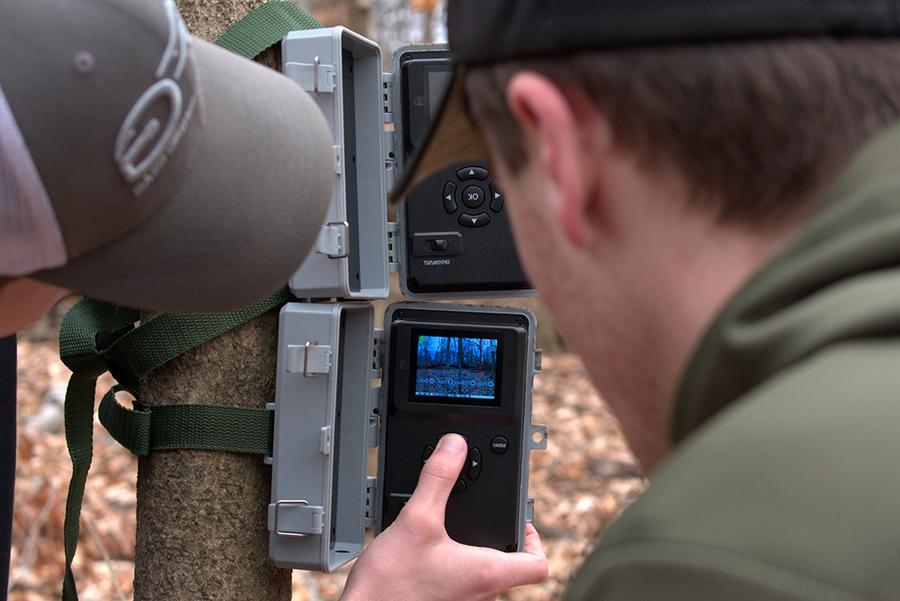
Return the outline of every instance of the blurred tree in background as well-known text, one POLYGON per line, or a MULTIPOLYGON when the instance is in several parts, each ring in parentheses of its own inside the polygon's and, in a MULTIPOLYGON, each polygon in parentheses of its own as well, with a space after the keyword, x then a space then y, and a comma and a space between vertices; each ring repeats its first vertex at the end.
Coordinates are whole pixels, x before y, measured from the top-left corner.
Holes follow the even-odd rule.
POLYGON ((381 45, 386 64, 390 62, 393 52, 399 47, 412 43, 437 43, 446 41, 445 12, 445 0, 300 0, 299 4, 311 12, 326 26, 342 25, 375 41, 381 45))

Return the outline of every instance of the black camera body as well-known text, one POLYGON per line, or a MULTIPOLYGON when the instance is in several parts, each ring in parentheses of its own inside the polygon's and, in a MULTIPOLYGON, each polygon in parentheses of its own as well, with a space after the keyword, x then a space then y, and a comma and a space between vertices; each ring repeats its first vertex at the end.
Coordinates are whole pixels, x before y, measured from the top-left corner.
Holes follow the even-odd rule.
MULTIPOLYGON (((489 291, 499 296, 529 290, 530 286, 519 261, 509 223, 502 190, 492 177, 486 157, 471 157, 432 174, 411 189, 400 209, 403 213, 406 271, 405 286, 413 296, 457 294, 464 295, 489 291)), ((396 123, 395 149, 400 151, 400 168, 408 164, 421 145, 439 109, 453 70, 449 51, 440 46, 410 46, 399 50, 395 56, 394 94, 400 93, 400 101, 394 103, 401 111, 396 123)))
POLYGON ((519 550, 527 509, 527 458, 530 432, 530 388, 534 370, 534 318, 529 312, 475 307, 436 308, 413 305, 393 305, 386 317, 388 343, 380 452, 381 492, 381 530, 394 521, 414 489, 423 465, 444 433, 458 433, 468 441, 468 456, 447 505, 446 526, 449 535, 458 542, 510 551, 519 550))

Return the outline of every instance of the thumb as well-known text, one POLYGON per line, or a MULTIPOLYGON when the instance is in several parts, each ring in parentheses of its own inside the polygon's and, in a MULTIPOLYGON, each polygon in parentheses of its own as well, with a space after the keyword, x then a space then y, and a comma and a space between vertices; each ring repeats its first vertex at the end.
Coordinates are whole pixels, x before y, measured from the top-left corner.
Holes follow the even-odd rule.
POLYGON ((435 450, 425 464, 420 474, 417 486, 407 505, 416 507, 416 511, 421 511, 427 515, 433 515, 443 525, 447 500, 459 477, 465 461, 467 449, 466 439, 457 434, 446 434, 440 440, 435 450))

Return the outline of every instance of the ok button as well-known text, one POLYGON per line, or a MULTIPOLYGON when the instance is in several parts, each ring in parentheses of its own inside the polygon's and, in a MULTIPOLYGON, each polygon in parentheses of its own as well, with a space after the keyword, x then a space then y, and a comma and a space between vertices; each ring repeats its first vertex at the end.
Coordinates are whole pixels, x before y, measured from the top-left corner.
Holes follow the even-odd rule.
POLYGON ((485 194, 482 188, 475 185, 467 186, 463 191, 462 196, 463 203, 467 206, 474 209, 480 207, 484 202, 485 198, 485 194))

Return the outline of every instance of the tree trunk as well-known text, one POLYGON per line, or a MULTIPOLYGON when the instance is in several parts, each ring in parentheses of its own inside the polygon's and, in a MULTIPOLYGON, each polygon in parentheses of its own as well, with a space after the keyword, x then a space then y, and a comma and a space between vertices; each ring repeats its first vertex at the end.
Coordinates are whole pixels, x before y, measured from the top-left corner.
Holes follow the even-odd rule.
MULTIPOLYGON (((275 568, 268 559, 267 505, 269 501, 271 471, 260 456, 207 451, 178 450, 155 452, 139 460, 137 491, 137 535, 134 592, 135 601, 289 601, 291 596, 291 571, 275 568)), ((142 401, 152 406, 162 404, 213 404, 261 407, 274 399, 277 328, 277 311, 273 311, 179 357, 155 372, 141 384, 142 401)), ((190 32, 211 41, 262 0, 182 0, 177 3, 190 32)), ((270 50, 262 62, 277 69, 277 55, 270 50)))

